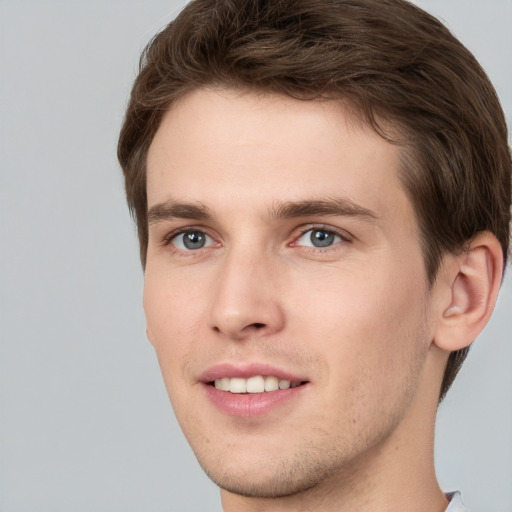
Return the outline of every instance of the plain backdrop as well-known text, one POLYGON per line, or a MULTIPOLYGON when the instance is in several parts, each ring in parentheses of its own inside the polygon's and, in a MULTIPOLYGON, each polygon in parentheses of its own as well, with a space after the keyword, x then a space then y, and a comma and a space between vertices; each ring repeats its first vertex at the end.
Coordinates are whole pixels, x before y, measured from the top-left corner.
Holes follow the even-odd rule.
MULTIPOLYGON (((115 157, 117 137, 129 89, 136 73, 138 57, 145 43, 179 11, 183 1, 136 0, 0 0, 0 163, 1 267, 0 302, 0 512, 40 512, 221 511, 217 488, 202 474, 176 423, 165 392, 154 353, 145 338, 141 299, 142 280, 135 231, 124 202, 122 176, 115 157)), ((458 380, 440 409, 436 443, 436 466, 444 490, 461 489, 471 512, 512 512, 512 273, 509 269, 492 322, 475 344, 458 380)), ((512 114, 512 0, 423 0, 419 4, 442 19, 478 57, 497 88, 510 125, 512 114)))

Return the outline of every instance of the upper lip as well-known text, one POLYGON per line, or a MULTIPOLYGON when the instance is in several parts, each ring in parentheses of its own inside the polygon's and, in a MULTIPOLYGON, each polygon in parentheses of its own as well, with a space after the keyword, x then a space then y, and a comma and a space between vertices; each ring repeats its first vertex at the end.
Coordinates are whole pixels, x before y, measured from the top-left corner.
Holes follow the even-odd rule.
POLYGON ((220 363, 209 368, 200 375, 199 380, 202 382, 208 383, 220 378, 249 378, 255 376, 273 376, 283 380, 287 380, 291 382, 304 382, 308 380, 302 376, 290 372, 271 364, 257 363, 237 364, 229 363, 220 363))

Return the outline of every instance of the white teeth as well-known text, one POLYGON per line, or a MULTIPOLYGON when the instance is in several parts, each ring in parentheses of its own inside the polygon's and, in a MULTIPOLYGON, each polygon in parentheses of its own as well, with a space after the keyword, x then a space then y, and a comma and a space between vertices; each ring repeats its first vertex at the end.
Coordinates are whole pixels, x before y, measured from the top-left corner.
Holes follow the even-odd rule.
POLYGON ((279 380, 279 389, 286 389, 290 388, 291 383, 290 382, 290 381, 282 379, 283 380, 279 380))
POLYGON ((265 391, 269 392, 270 391, 275 391, 279 389, 279 381, 277 377, 273 377, 271 376, 265 378, 265 391))
POLYGON ((247 380, 243 378, 232 378, 230 384, 230 386, 229 391, 233 393, 246 393, 247 391, 247 380))
POLYGON ((247 378, 247 383, 246 388, 248 393, 260 393, 264 392, 265 388, 265 384, 264 379, 262 376, 256 376, 248 379, 247 378))
POLYGON ((229 391, 230 387, 230 383, 231 379, 227 378, 223 378, 221 379, 216 379, 215 382, 215 387, 218 389, 225 391, 229 391))
POLYGON ((291 388, 295 388, 301 384, 300 382, 294 382, 284 379, 279 379, 274 376, 269 376, 265 377, 261 376, 254 376, 247 379, 241 378, 230 378, 226 377, 214 380, 214 385, 216 389, 238 394, 244 393, 259 394, 257 393, 269 392, 291 388))

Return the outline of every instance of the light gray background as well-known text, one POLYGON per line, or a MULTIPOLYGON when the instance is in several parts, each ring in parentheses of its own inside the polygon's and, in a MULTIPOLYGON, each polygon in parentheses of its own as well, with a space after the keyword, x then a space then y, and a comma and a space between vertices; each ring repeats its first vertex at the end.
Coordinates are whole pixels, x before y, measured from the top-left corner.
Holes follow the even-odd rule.
MULTIPOLYGON (((116 139, 139 54, 147 40, 177 12, 183 1, 25 0, 0 0, 1 245, 0 322, 0 512, 191 511, 220 511, 218 492, 202 473, 175 423, 152 349, 145 339, 141 300, 142 279, 135 233, 124 202, 121 174, 115 158, 116 139)), ((438 425, 436 455, 440 481, 445 490, 460 488, 472 512, 512 512, 512 276, 509 270, 493 320, 475 346, 452 391, 441 408, 438 425)), ((482 62, 495 84, 510 122, 512 115, 512 0, 425 0, 418 3, 442 18, 482 62)))

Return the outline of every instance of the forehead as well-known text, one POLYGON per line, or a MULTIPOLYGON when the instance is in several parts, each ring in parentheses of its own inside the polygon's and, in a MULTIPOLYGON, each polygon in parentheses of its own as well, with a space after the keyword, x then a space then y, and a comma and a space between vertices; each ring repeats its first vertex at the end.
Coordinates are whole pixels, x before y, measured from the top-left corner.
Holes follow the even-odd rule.
POLYGON ((353 109, 339 101, 303 101, 277 95, 259 94, 222 89, 216 90, 201 89, 188 94, 175 103, 165 115, 148 152, 147 173, 148 206, 168 200, 170 194, 181 201, 198 200, 214 207, 227 200, 238 203, 239 207, 268 207, 269 201, 289 201, 324 198, 332 195, 345 197, 385 216, 392 205, 410 217, 411 209, 398 176, 400 165, 400 148, 387 142, 359 119, 353 109))

